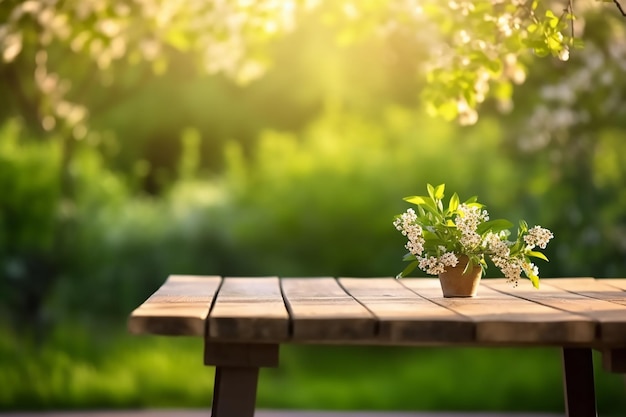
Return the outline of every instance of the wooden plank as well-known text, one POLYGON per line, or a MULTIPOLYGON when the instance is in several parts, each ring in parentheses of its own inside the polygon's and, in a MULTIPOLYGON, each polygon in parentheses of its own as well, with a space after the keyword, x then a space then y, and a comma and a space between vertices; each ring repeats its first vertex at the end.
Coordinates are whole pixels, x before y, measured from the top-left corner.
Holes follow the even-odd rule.
POLYGON ((207 344, 213 340, 232 341, 247 341, 276 342, 286 340, 288 336, 289 315, 283 301, 278 277, 226 277, 223 281, 208 319, 208 325, 207 344))
POLYGON ((438 279, 415 279, 400 281, 419 295, 429 299, 438 304, 467 317, 476 324, 476 342, 508 344, 553 344, 590 342, 594 340, 593 323, 589 318, 565 312, 536 303, 492 290, 485 285, 480 286, 477 298, 443 298, 438 279))
POLYGON ((292 340, 304 342, 317 341, 327 341, 336 342, 353 340, 358 339, 371 340, 375 337, 376 321, 374 316, 351 296, 345 292, 334 278, 328 277, 317 277, 315 278, 281 278, 281 284, 284 297, 290 311, 292 322, 292 340))
POLYGON ((576 314, 580 314, 590 318, 596 323, 597 330, 596 335, 601 341, 609 343, 620 342, 626 343, 626 305, 617 304, 595 298, 591 298, 575 293, 569 292, 549 284, 558 280, 556 279, 542 279, 539 290, 533 288, 529 280, 520 281, 517 288, 513 288, 502 279, 485 280, 484 285, 496 290, 503 292, 554 308, 576 314))
MULTIPOLYGON (((339 282, 346 291, 376 315, 379 322, 379 332, 377 340, 402 344, 414 342, 427 343, 456 342, 470 342, 474 340, 475 334, 475 326, 469 319, 417 295, 394 278, 340 278, 339 282)), ((406 277, 404 281, 412 279, 406 277)))
POLYGON ((182 335, 205 336, 205 321, 215 294, 221 282, 221 278, 217 276, 196 276, 174 275, 169 277, 161 287, 130 315, 128 322, 129 331, 136 334, 182 335))
POLYGON ((542 279, 542 282, 570 292, 576 293, 587 297, 594 298, 619 304, 626 305, 626 291, 621 290, 601 279, 585 278, 554 278, 552 279, 542 279))
POLYGON ((612 278, 610 279, 599 279, 600 282, 613 286, 622 290, 626 291, 626 278, 612 278))

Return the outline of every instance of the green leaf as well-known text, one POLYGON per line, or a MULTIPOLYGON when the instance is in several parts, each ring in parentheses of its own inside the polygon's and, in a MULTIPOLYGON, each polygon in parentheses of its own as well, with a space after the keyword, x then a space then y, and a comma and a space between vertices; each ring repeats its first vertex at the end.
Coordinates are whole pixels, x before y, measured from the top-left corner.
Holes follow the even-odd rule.
POLYGON ((410 203, 418 205, 422 205, 429 204, 429 197, 423 196, 409 196, 402 199, 410 203))
POLYGON ((525 253, 528 256, 537 258, 547 261, 545 262, 549 262, 548 258, 541 252, 537 251, 529 251, 525 253))
POLYGON ((438 217, 442 216, 441 215, 432 201, 427 201, 427 203, 418 207, 422 207, 427 211, 438 217))
POLYGON ((510 251, 511 255, 513 255, 519 253, 521 249, 521 244, 518 238, 518 241, 515 242, 513 246, 510 247, 510 251))
POLYGON ((455 100, 448 100, 438 105, 435 109, 435 113, 442 117, 445 120, 450 121, 455 119, 458 115, 458 106, 455 100))
POLYGON ((499 59, 489 59, 484 61, 484 66, 487 68, 494 74, 497 75, 501 74, 503 67, 502 61, 499 59))
POLYGON ((548 37, 547 36, 546 41, 549 49, 553 51, 560 51, 562 48, 562 38, 561 38, 556 34, 553 35, 548 37))
POLYGON ((499 82, 494 84, 493 91, 494 97, 505 100, 511 98, 513 94, 513 86, 511 82, 499 82))
POLYGON ((533 287, 537 289, 539 289, 539 277, 531 273, 528 277, 532 283, 533 287))
POLYGON ((435 199, 438 200, 439 200, 443 199, 444 195, 445 188, 445 184, 441 184, 437 186, 434 191, 435 199))
POLYGON ((409 252, 408 252, 403 256, 402 260, 405 261, 415 261, 416 259, 415 255, 409 252))
POLYGON ((528 225, 526 221, 522 219, 522 220, 519 221, 519 228, 520 234, 523 234, 527 232, 528 230, 528 225))
POLYGON ((426 243, 431 243, 436 241, 436 245, 440 243, 440 240, 438 236, 434 233, 428 230, 424 229, 422 232, 423 234, 424 240, 425 238, 426 243))
POLYGON ((450 199, 448 211, 450 212, 448 213, 453 213, 457 211, 459 204, 459 197, 457 193, 455 192, 450 199))
POLYGON ((435 200, 435 189, 431 184, 427 184, 427 190, 429 195, 432 200, 435 200))
POLYGON ((181 30, 177 29, 170 29, 166 34, 166 39, 170 45, 177 49, 181 51, 187 51, 191 46, 190 40, 188 35, 181 30))
POLYGON ((401 278, 406 276, 414 270, 415 270, 419 263, 418 261, 413 261, 415 262, 410 263, 401 273, 397 275, 397 278, 401 278))
POLYGON ((477 233, 482 235, 488 231, 492 231, 494 233, 500 232, 500 231, 509 229, 513 227, 513 223, 505 219, 494 219, 480 224, 477 228, 477 233))

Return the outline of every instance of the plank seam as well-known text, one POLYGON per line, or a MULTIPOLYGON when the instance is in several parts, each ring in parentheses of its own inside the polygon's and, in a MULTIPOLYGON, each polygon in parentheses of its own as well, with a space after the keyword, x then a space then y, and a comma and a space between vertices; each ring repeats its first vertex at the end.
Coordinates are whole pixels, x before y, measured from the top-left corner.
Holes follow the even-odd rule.
MULTIPOLYGON (((593 320, 596 324, 600 323, 594 318, 585 314, 584 312, 576 313, 566 309, 552 306, 547 303, 540 300, 536 300, 525 296, 520 294, 516 294, 512 292, 507 292, 500 289, 494 287, 489 284, 482 284, 494 291, 498 292, 504 295, 508 295, 550 308, 556 310, 562 311, 562 312, 574 315, 581 316, 585 318, 593 320)), ((584 295, 570 292, 574 294, 583 296, 584 295)), ((585 297, 591 299, 596 299, 591 297, 585 297)), ((600 300, 603 301, 608 301, 606 300, 600 300)))
MULTIPOLYGON (((577 313, 567 310, 563 308, 555 307, 539 300, 535 300, 525 296, 511 292, 506 292, 490 285, 485 283, 482 284, 494 291, 498 292, 502 294, 512 296, 521 299, 550 308, 556 310, 569 314, 582 317, 589 320, 593 321, 594 325, 594 338, 600 341, 601 337, 601 323, 595 318, 586 314, 583 312, 577 313)), ((583 295, 572 292, 571 293, 578 295, 583 295)), ((591 297, 587 297, 585 298, 595 299, 591 297)), ((562 288, 554 287, 562 290, 562 288)))
MULTIPOLYGON (((557 285, 551 285, 561 290, 574 294, 585 297, 585 298, 604 301, 623 306, 626 304, 615 300, 605 299, 599 296, 595 296, 585 290, 572 290, 560 285, 556 284, 557 285)), ((617 290, 623 291, 622 289, 614 286, 608 283, 603 283, 601 284, 606 285, 616 289, 617 290)), ((601 282, 601 279, 593 278, 597 282, 601 282)), ((552 284, 547 284, 550 285, 552 284)))
POLYGON ((404 284, 401 279, 396 278, 396 279, 400 284, 413 293, 424 300, 425 300, 431 303, 444 308, 449 311, 461 317, 467 318, 469 321, 473 323, 471 316, 466 315, 458 312, 451 308, 450 308, 443 303, 439 303, 436 301, 426 297, 418 293, 418 292, 404 284))
POLYGON ((292 339, 294 335, 294 324, 293 320, 294 314, 291 304, 288 299, 285 293, 283 286, 283 281, 284 277, 279 277, 279 287, 283 301, 289 315, 288 326, 287 331, 288 339, 292 339))
POLYGON ((609 282, 602 282, 602 279, 598 279, 598 281, 603 283, 603 284, 611 287, 619 291, 621 291, 626 292, 626 290, 609 282))
POLYGON ((207 340, 210 333, 209 332, 209 324, 210 320, 209 319, 212 312, 216 303, 217 299, 225 280, 223 276, 220 276, 220 282, 217 287, 214 294, 210 304, 206 319, 205 320, 205 333, 204 337, 206 341, 207 340))
POLYGON ((364 308, 366 309, 371 316, 375 319, 373 333, 374 338, 379 337, 380 333, 380 329, 381 325, 380 318, 369 308, 357 298, 350 293, 341 283, 338 277, 334 278, 338 285, 343 291, 364 308))

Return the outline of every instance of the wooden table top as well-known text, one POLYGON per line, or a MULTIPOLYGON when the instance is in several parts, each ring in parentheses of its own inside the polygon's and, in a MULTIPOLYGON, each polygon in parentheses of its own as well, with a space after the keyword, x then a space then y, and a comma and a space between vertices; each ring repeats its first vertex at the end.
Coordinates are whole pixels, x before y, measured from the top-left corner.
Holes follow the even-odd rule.
POLYGON ((536 290, 524 279, 516 289, 501 279, 482 279, 477 298, 443 298, 437 278, 344 278, 322 277, 300 278, 189 276, 172 276, 149 298, 131 314, 128 325, 131 332, 137 334, 205 336, 208 342, 354 344, 399 345, 507 345, 626 347, 626 279, 561 278, 541 280, 541 288, 536 290))

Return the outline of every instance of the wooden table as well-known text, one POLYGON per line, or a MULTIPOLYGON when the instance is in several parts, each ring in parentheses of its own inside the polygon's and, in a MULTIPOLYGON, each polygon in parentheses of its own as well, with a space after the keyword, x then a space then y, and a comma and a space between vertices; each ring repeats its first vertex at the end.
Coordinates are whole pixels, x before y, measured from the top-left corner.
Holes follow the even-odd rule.
POLYGON ((325 277, 303 278, 189 276, 170 276, 160 288, 130 315, 128 326, 134 334, 185 335, 202 336, 205 341, 204 364, 216 366, 212 416, 217 417, 248 417, 254 414, 259 367, 278 367, 279 345, 288 343, 357 345, 470 346, 490 347, 509 346, 554 346, 562 349, 565 407, 568 417, 591 417, 597 415, 593 375, 592 348, 601 351, 603 366, 607 371, 626 373, 626 279, 607 279, 579 278, 541 279, 541 290, 535 290, 524 280, 516 289, 500 279, 483 279, 477 298, 443 298, 438 280, 422 278, 339 278, 325 277))

